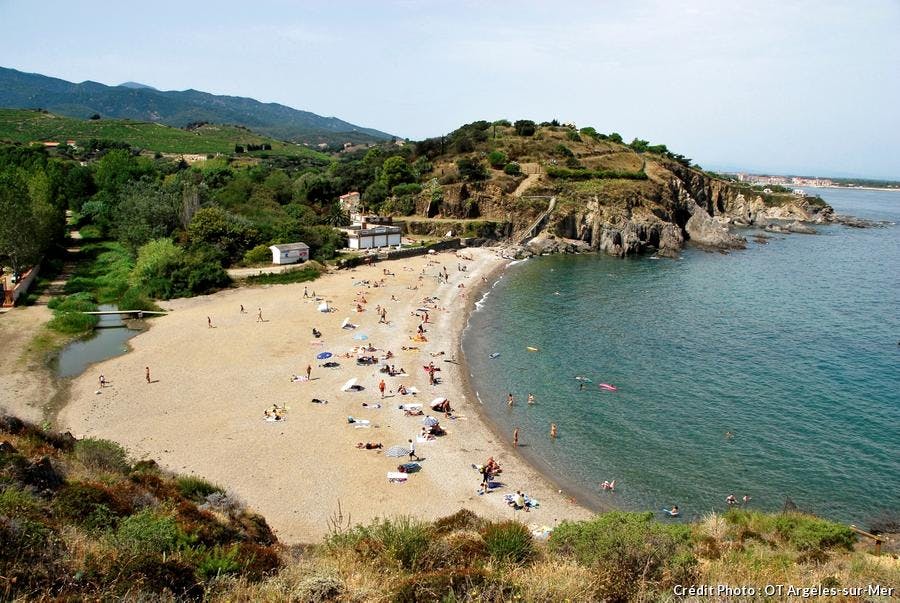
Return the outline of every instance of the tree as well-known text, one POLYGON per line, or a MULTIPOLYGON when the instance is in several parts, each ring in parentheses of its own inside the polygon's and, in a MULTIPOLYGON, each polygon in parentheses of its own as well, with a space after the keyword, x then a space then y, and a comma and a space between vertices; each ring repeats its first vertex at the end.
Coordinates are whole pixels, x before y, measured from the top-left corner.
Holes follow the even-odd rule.
POLYGON ((616 143, 620 144, 624 143, 623 142, 622 136, 618 133, 616 132, 612 132, 608 137, 609 140, 616 143))
POLYGON ((411 167, 403 157, 398 156, 394 156, 386 159, 382 165, 378 180, 382 184, 389 190, 393 189, 397 184, 409 183, 414 182, 416 178, 411 167))
POLYGON ((257 244, 259 238, 257 230, 244 218, 233 214, 219 207, 213 206, 199 209, 195 214, 188 228, 188 236, 192 245, 198 245, 207 244, 218 249, 230 260, 236 260, 242 257, 243 253, 257 244))
POLYGON ((40 238, 28 190, 23 179, 10 171, 0 173, 0 246, 0 257, 6 260, 17 275, 25 269, 39 260, 43 242, 40 238))
POLYGON ((488 154, 488 161, 493 168, 497 169, 501 169, 509 161, 507 156, 503 151, 495 150, 488 154))
POLYGON ((172 185, 164 187, 148 181, 127 184, 122 190, 119 202, 114 214, 113 233, 117 240, 127 247, 131 252, 136 254, 139 248, 149 241, 169 236, 180 223, 180 211, 182 207, 181 191, 172 185))
POLYGON ((636 138, 635 137, 629 146, 636 152, 641 153, 647 151, 649 146, 649 141, 636 138))
POLYGON ((489 175, 486 168, 482 162, 478 160, 466 158, 458 159, 456 163, 461 177, 470 181, 478 181, 487 179, 489 175))
POLYGON ((536 131, 536 125, 534 121, 530 120, 517 120, 514 124, 514 128, 517 135, 522 136, 532 136, 536 131))

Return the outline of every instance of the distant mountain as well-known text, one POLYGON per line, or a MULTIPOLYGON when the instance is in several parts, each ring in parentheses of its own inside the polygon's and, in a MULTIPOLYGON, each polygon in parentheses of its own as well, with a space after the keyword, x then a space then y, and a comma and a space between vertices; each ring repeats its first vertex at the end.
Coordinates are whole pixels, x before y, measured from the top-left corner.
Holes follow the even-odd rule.
POLYGON ((151 90, 158 91, 157 89, 151 86, 137 82, 128 81, 118 85, 118 87, 128 88, 135 89, 147 89, 151 90))
POLYGON ((162 91, 131 81, 116 87, 88 81, 77 84, 56 78, 0 67, 0 107, 17 108, 42 108, 61 115, 85 119, 96 113, 102 116, 156 122, 178 127, 198 122, 241 125, 273 138, 298 142, 339 144, 345 142, 362 143, 389 140, 391 135, 377 130, 361 127, 333 117, 323 117, 310 112, 297 110, 277 103, 262 103, 251 98, 215 95, 195 90, 177 91, 162 91))

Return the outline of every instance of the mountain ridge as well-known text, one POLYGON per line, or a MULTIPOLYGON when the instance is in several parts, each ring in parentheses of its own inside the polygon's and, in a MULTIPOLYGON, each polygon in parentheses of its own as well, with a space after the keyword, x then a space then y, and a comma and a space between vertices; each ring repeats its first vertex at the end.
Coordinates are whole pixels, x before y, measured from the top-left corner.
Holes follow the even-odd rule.
POLYGON ((12 108, 42 108, 65 116, 86 119, 95 114, 107 117, 156 122, 181 128, 191 123, 204 122, 240 125, 270 137, 294 142, 335 144, 389 141, 393 136, 381 131, 356 125, 334 117, 324 117, 311 112, 295 109, 279 103, 267 103, 248 97, 217 95, 193 89, 181 91, 161 91, 149 86, 132 82, 111 86, 89 80, 75 83, 58 78, 0 67, 0 106, 12 108))

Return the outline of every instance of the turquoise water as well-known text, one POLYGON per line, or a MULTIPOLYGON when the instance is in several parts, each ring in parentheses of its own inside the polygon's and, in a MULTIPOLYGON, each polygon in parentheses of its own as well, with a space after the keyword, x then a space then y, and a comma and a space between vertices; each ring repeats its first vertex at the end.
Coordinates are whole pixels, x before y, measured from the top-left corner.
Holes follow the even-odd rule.
MULTIPOLYGON (((492 421, 504 435, 519 427, 523 454, 598 505, 655 510, 677 503, 687 519, 724 506, 727 494, 750 495, 752 507, 780 510, 788 497, 801 508, 837 520, 863 522, 900 506, 900 226, 865 230, 828 225, 817 235, 775 235, 765 244, 751 243, 745 251, 723 254, 686 249, 679 260, 619 259, 593 255, 540 257, 510 267, 473 314, 462 343, 474 385, 492 421), (596 484, 606 479, 617 481, 616 492, 600 492, 596 484), (581 391, 575 375, 589 376, 594 382, 581 391), (599 391, 599 382, 615 384, 618 392, 599 391), (559 424, 559 438, 549 438, 549 423, 559 424), (516 395, 514 408, 506 406, 506 392, 516 395), (535 393, 536 405, 524 403, 529 391, 535 393)), ((820 189, 820 193, 839 213, 900 222, 900 193, 820 189)))

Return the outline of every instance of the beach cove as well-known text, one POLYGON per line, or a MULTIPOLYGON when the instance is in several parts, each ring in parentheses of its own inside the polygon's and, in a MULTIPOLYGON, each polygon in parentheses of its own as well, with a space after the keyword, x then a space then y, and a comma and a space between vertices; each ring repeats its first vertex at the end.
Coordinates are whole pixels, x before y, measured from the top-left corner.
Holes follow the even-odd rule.
POLYGON ((312 283, 233 289, 207 296, 163 302, 170 314, 130 341, 131 352, 95 365, 71 382, 69 402, 59 414, 57 424, 79 437, 107 438, 124 445, 135 459, 153 459, 168 470, 196 475, 223 486, 267 519, 283 543, 314 542, 328 533, 329 522, 340 511, 345 521, 363 524, 375 518, 409 515, 430 520, 466 508, 489 518, 517 518, 529 524, 552 526, 565 519, 584 519, 592 514, 514 453, 511 446, 512 434, 495 434, 481 417, 477 399, 467 394, 467 372, 459 352, 460 336, 479 290, 510 262, 491 249, 483 248, 456 253, 448 252, 330 272, 312 283), (426 414, 437 415, 448 435, 415 445, 422 467, 404 483, 390 483, 385 475, 407 459, 387 458, 382 451, 357 449, 356 442, 380 442, 386 450, 418 436, 423 416, 404 416, 399 404, 421 403, 426 414), (378 372, 378 365, 357 366, 352 348, 372 343, 376 357, 392 351, 390 362, 407 374, 391 377, 378 372), (492 456, 504 467, 492 492, 479 496, 480 475, 473 467, 492 456), (426 297, 436 297, 438 310, 429 310, 424 343, 411 340, 421 319, 415 314, 426 297), (503 499, 521 489, 541 504, 529 513, 515 512, 503 499), (456 419, 446 420, 428 406, 437 397, 448 397, 456 419), (263 412, 275 405, 288 408, 283 422, 265 421, 263 412), (440 382, 431 387, 425 367, 434 361, 440 382), (304 375, 307 365, 313 366, 310 382, 292 381, 292 375, 304 375), (342 391, 342 386, 354 377, 363 391, 342 391), (398 395, 399 385, 418 389, 418 395, 398 395), (387 324, 380 323, 375 306, 385 307, 387 324), (110 384, 98 390, 98 377, 102 372, 110 384), (333 311, 324 314, 317 309, 324 300, 333 311), (324 350, 335 354, 328 360, 315 359, 324 350), (382 401, 378 387, 381 378, 387 383, 382 401), (447 282, 438 282, 437 273, 446 270, 447 282), (339 367, 323 368, 325 361, 339 362, 339 367), (341 328, 347 318, 357 329, 341 328), (371 423, 348 423, 350 416, 371 423), (310 403, 313 398, 327 400, 327 404, 310 403), (321 339, 311 335, 314 328, 322 332, 321 339), (146 381, 145 366, 150 368, 151 382, 146 381))

